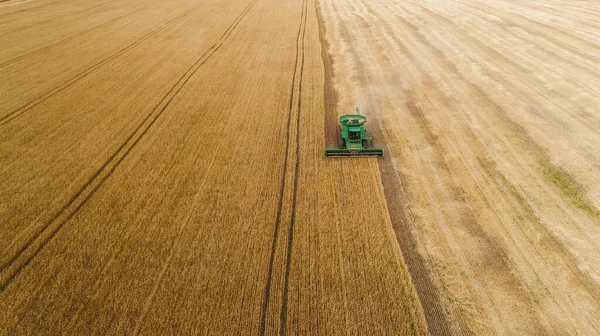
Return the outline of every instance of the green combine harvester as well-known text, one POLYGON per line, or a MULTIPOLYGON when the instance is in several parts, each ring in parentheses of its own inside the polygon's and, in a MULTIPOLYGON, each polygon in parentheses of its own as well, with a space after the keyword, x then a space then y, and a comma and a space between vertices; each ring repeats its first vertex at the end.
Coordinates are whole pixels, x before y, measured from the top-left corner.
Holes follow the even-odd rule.
POLYGON ((325 151, 325 156, 329 157, 352 156, 373 156, 384 157, 384 150, 381 148, 373 148, 373 139, 367 134, 365 129, 366 117, 360 114, 360 110, 357 106, 356 110, 357 114, 355 115, 344 115, 339 118, 341 126, 340 127, 340 131, 339 148, 327 148, 325 151))

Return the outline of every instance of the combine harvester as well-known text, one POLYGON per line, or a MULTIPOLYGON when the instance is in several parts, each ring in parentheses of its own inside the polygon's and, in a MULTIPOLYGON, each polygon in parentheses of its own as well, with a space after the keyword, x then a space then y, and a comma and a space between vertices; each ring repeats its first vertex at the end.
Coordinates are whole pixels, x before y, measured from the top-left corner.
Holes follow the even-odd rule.
POLYGON ((353 156, 384 157, 384 150, 381 148, 373 148, 373 138, 367 135, 365 127, 366 117, 360 114, 360 110, 357 106, 356 110, 357 114, 355 115, 344 115, 339 118, 341 126, 340 127, 340 138, 338 139, 339 147, 337 148, 327 148, 325 151, 325 156, 330 157, 353 156))

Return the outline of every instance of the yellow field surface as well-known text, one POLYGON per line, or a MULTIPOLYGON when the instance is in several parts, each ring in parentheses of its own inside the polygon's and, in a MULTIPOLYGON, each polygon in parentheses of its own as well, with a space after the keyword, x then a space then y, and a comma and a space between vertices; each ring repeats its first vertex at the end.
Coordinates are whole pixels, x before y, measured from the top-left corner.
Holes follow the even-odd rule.
POLYGON ((0 237, 0 334, 266 334, 426 334, 425 319, 401 253, 388 212, 376 159, 325 160, 325 75, 316 6, 312 0, 100 1, 49 0, 11 1, 0 1, 0 237))
POLYGON ((367 116, 377 119, 376 137, 386 149, 386 159, 379 162, 387 203, 399 242, 423 306, 431 334, 520 335, 598 335, 600 329, 600 1, 507 0, 433 1, 321 1, 324 26, 334 68, 332 85, 338 95, 338 111, 350 111, 358 104, 367 116))
POLYGON ((496 335, 600 335, 600 32, 600 2, 589 0, 424 0, 171 0, 159 2, 152 0, 0 0, 0 334, 203 334, 496 335), (337 143, 339 115, 352 113, 357 105, 366 116, 377 146, 385 148, 386 158, 324 158, 323 149, 337 143))

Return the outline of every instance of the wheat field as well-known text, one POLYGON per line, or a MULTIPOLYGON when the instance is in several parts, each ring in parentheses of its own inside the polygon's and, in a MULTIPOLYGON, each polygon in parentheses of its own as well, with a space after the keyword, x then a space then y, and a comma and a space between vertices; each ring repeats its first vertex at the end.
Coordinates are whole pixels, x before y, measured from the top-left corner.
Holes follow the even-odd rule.
POLYGON ((425 319, 392 228, 375 159, 326 160, 324 156, 324 70, 315 3, 311 1, 239 0, 158 2, 139 0, 128 2, 35 1, 0 7, 1 51, 0 175, 1 261, 0 327, 5 334, 243 334, 426 333, 425 319))
POLYGON ((0 335, 58 334, 365 335, 537 335, 600 334, 600 4, 590 0, 474 0, 403 1, 381 0, 128 0, 0 0, 0 335), (324 148, 337 144, 339 115, 352 113, 357 105, 368 118, 367 127, 386 154, 385 158, 324 158, 324 148))

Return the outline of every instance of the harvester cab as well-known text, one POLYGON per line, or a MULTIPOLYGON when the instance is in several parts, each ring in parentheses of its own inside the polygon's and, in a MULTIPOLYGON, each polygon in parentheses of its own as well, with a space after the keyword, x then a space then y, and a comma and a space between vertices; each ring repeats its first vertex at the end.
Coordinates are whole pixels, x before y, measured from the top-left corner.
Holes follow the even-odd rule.
POLYGON ((373 139, 367 134, 365 126, 366 121, 366 117, 360 114, 360 110, 357 106, 356 110, 357 114, 353 115, 344 115, 339 118, 340 124, 340 129, 339 148, 326 148, 325 153, 326 157, 345 156, 375 156, 384 157, 384 150, 380 148, 373 148, 373 139))

